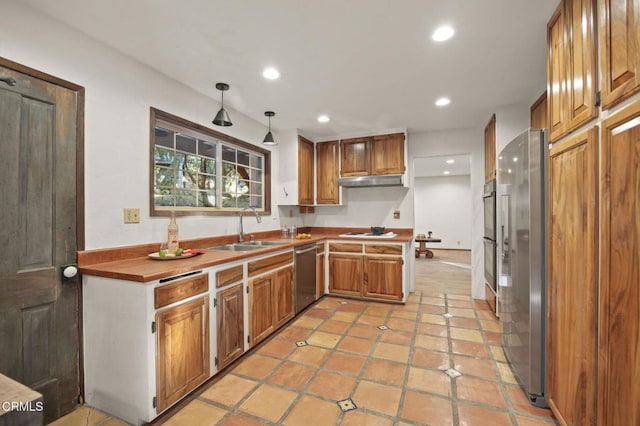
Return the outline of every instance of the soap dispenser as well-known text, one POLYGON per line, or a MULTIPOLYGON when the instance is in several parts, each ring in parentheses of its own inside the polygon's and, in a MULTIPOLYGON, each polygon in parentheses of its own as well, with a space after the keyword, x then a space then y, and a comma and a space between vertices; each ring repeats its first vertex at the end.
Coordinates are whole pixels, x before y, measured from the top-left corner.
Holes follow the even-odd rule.
POLYGON ((168 251, 173 254, 179 247, 178 227, 175 216, 175 212, 171 212, 171 216, 170 221, 168 227, 168 236, 167 240, 168 246, 168 251))

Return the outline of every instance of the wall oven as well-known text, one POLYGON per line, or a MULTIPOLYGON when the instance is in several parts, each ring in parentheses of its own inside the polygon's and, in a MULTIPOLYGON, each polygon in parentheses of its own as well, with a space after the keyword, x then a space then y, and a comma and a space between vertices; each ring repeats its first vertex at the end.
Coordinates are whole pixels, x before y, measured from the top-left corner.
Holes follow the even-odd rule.
POLYGON ((487 301, 497 315, 497 301, 498 297, 497 280, 497 247, 496 240, 497 236, 496 217, 496 181, 493 180, 486 183, 484 187, 483 203, 484 207, 484 272, 486 288, 485 291, 487 301))
POLYGON ((483 206, 484 204, 484 238, 496 241, 496 181, 492 180, 484 185, 483 206))

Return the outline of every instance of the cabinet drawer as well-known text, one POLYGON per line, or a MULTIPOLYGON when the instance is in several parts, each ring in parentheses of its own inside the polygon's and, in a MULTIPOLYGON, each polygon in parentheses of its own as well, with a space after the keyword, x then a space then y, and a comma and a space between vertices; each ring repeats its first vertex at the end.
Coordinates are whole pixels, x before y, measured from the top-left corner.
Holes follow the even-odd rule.
POLYGON ((201 293, 208 291, 208 274, 204 274, 193 278, 188 278, 181 280, 159 287, 155 288, 154 306, 157 309, 188 298, 201 293))
POLYGON ((272 269, 286 265, 293 262, 293 252, 284 253, 248 263, 248 276, 254 276, 266 272, 272 269))
POLYGON ((235 282, 243 280, 243 265, 239 265, 223 270, 216 272, 216 287, 219 288, 235 282))
POLYGON ((393 245, 371 244, 365 244, 365 252, 369 254, 383 254, 398 255, 402 255, 402 245, 393 245))
POLYGON ((329 252, 345 252, 362 253, 363 244, 345 243, 329 243, 329 252))

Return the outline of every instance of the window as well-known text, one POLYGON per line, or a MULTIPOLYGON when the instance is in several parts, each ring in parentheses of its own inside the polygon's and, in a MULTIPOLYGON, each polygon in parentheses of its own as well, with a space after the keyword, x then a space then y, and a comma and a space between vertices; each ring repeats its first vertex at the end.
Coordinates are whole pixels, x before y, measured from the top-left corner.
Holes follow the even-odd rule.
POLYGON ((232 214, 245 207, 254 206, 258 211, 270 213, 270 153, 266 150, 164 112, 151 108, 151 165, 152 169, 151 192, 151 215, 166 215, 173 211, 180 215, 197 214, 232 214))

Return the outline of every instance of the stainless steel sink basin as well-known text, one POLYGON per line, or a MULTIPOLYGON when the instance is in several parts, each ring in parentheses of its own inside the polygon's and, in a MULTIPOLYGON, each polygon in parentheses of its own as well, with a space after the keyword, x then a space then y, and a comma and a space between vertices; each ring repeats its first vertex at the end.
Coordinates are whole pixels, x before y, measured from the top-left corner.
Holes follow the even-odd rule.
POLYGON ((210 250, 215 251, 219 250, 224 251, 236 251, 238 252, 255 250, 261 248, 261 246, 245 245, 235 243, 233 244, 229 244, 218 246, 214 246, 205 248, 205 250, 210 250))
POLYGON ((240 252, 245 251, 249 251, 271 246, 282 245, 286 243, 279 242, 267 241, 248 241, 244 242, 233 243, 219 246, 214 246, 205 248, 204 250, 209 250, 236 251, 240 252))
POLYGON ((261 246, 274 246, 286 244, 286 243, 281 242, 267 241, 247 241, 249 242, 236 243, 234 244, 240 245, 261 246))

